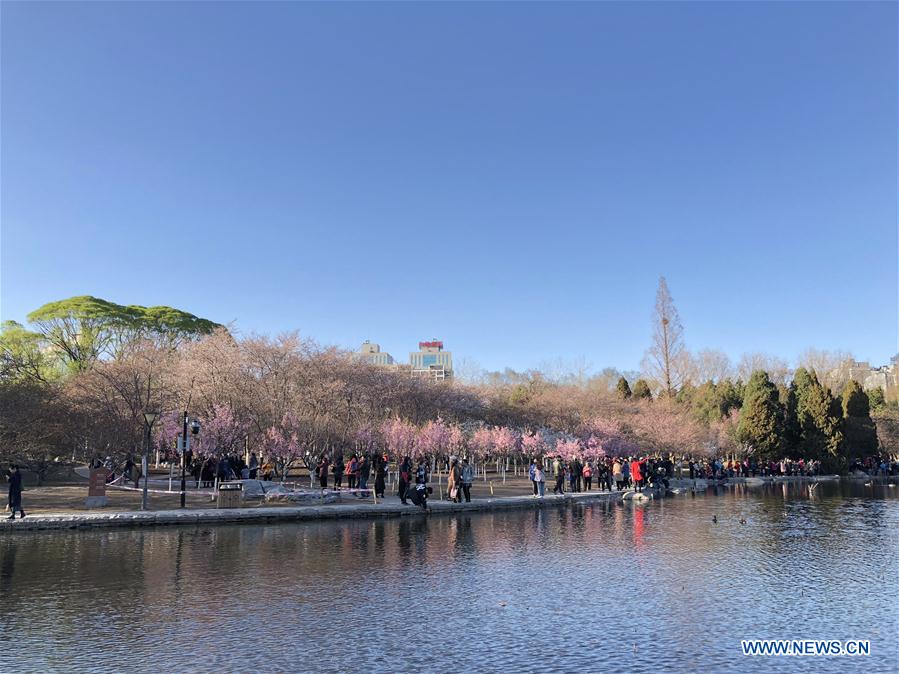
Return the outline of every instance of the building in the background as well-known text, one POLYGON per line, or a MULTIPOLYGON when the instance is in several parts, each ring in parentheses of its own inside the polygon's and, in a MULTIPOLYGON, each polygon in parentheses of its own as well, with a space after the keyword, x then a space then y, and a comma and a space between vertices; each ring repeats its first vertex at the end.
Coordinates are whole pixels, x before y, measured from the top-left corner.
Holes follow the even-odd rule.
POLYGON ((359 352, 355 355, 358 359, 372 364, 385 366, 394 365, 394 359, 389 353, 381 351, 379 345, 366 340, 361 346, 359 352))
POLYGON ((410 353, 409 364, 396 363, 390 354, 381 350, 379 345, 366 340, 353 356, 358 360, 390 369, 390 370, 436 381, 448 380, 452 378, 452 353, 443 350, 443 342, 436 340, 425 342, 419 342, 419 351, 410 353))
POLYGON ((419 351, 410 353, 409 360, 413 375, 424 376, 438 381, 452 378, 452 356, 451 352, 443 350, 443 342, 436 340, 419 342, 419 351))
POLYGON ((899 386, 899 353, 891 358, 890 364, 877 367, 872 367, 869 362, 863 362, 848 360, 843 364, 841 369, 845 371, 845 378, 852 379, 859 383, 865 389, 881 388, 888 392, 899 386))

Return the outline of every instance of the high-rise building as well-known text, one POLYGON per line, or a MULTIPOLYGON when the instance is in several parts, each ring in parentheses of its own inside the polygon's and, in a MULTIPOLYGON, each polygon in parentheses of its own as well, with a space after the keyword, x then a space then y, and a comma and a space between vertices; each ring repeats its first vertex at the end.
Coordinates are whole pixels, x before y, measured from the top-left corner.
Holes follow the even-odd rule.
POLYGON ((444 380, 452 377, 452 353, 443 350, 443 342, 436 340, 419 342, 419 351, 410 353, 409 360, 413 375, 427 376, 435 380, 444 380))
POLYGON ((359 351, 356 355, 358 359, 376 365, 394 365, 394 358, 387 352, 382 352, 379 345, 366 340, 361 346, 359 351))
POLYGON ((366 340, 354 355, 357 360, 384 367, 396 372, 430 379, 434 381, 440 381, 452 378, 452 353, 443 350, 443 342, 436 340, 425 342, 419 342, 419 351, 410 353, 409 364, 397 363, 389 353, 381 351, 379 345, 366 340))

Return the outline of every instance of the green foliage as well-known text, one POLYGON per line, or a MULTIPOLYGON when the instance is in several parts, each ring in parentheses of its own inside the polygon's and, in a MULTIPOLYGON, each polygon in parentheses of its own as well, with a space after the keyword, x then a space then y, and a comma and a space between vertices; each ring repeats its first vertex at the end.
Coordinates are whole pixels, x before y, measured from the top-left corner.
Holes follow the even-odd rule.
POLYGON ((46 343, 40 334, 29 331, 16 321, 5 321, 0 328, 0 379, 6 382, 53 382, 62 374, 54 366, 53 360, 46 352, 46 343))
POLYGON ((883 388, 878 387, 873 389, 868 389, 866 393, 868 397, 870 410, 873 412, 879 411, 887 405, 883 388))
POLYGON ((796 384, 794 380, 789 386, 778 386, 779 398, 783 412, 783 449, 794 458, 798 458, 799 447, 801 439, 801 428, 798 415, 798 400, 796 384))
POLYGON ((828 388, 821 385, 814 376, 812 382, 804 390, 799 388, 798 399, 798 417, 801 431, 800 452, 807 458, 818 458, 834 466, 843 442, 842 421, 839 405, 828 388))
POLYGON ((887 406, 887 400, 882 388, 879 386, 876 388, 870 388, 864 392, 868 394, 868 404, 871 408, 871 412, 878 412, 887 406))
POLYGON ((842 401, 843 423, 845 438, 844 454, 848 457, 862 457, 875 453, 878 446, 877 429, 871 415, 871 407, 868 395, 856 381, 850 379, 845 386, 842 393, 842 401))
POLYGON ((516 384, 511 391, 509 399, 510 403, 514 405, 526 405, 530 397, 530 392, 528 388, 525 384, 516 384))
POLYGON ((691 406, 696 393, 696 388, 692 384, 686 383, 678 390, 675 400, 680 404, 691 406))
POLYGON ((743 406, 737 431, 738 439, 751 447, 763 458, 777 458, 782 446, 782 414, 776 386, 771 382, 766 371, 754 371, 746 387, 743 406))
POLYGON ((852 416, 859 417, 870 417, 870 404, 868 396, 859 384, 854 380, 850 379, 845 385, 841 396, 843 416, 848 417, 852 416))
POLYGON ((164 306, 146 307, 137 305, 125 306, 90 296, 78 296, 46 304, 28 315, 28 319, 70 371, 80 372, 90 368, 92 364, 104 356, 116 357, 131 345, 140 340, 150 340, 160 345, 174 348, 184 341, 212 333, 220 325, 174 308, 164 306))
POLYGON ((717 384, 709 380, 694 390, 691 399, 691 404, 694 415, 697 419, 707 424, 712 424, 728 416, 733 409, 739 409, 743 403, 734 384, 729 380, 724 380, 717 384))
POLYGON ((633 391, 633 397, 639 400, 641 399, 652 400, 652 393, 648 384, 643 378, 636 380, 633 391))
POLYGON ((632 392, 626 378, 622 376, 618 379, 616 387, 617 396, 622 400, 628 399, 632 396, 632 392))

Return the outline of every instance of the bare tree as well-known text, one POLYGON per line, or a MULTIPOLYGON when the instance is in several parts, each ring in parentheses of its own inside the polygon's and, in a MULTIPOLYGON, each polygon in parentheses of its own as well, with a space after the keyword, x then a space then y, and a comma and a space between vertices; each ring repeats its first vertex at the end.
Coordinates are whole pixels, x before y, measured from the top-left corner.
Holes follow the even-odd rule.
POLYGON ((657 382, 659 386, 669 397, 673 397, 679 387, 683 383, 686 363, 682 324, 663 275, 659 280, 653 319, 653 341, 644 358, 643 367, 647 374, 657 382))
POLYGON ((786 384, 789 380, 792 373, 786 360, 773 355, 760 352, 742 354, 737 369, 737 377, 744 382, 748 382, 753 372, 758 370, 765 371, 769 376, 770 380, 776 384, 786 384))
POLYGON ((841 391, 850 377, 850 371, 854 361, 853 353, 841 350, 831 351, 808 348, 799 356, 798 365, 815 371, 821 383, 827 386, 833 391, 841 391))
POLYGON ((691 377, 692 383, 699 385, 711 381, 716 383, 731 377, 733 369, 729 357, 722 351, 714 349, 702 349, 692 359, 691 377))

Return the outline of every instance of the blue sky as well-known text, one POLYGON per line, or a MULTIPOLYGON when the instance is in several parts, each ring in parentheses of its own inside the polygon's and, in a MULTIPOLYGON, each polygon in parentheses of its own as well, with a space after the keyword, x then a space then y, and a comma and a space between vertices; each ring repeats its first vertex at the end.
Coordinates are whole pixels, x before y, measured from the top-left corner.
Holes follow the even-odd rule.
POLYGON ((2 3, 2 288, 2 318, 19 320, 46 301, 88 293, 125 304, 170 304, 253 333, 296 329, 321 341, 351 347, 369 338, 403 359, 420 339, 440 337, 453 352, 493 369, 530 367, 549 359, 583 356, 597 367, 636 368, 647 345, 657 277, 665 274, 684 323, 689 348, 720 347, 735 358, 745 351, 765 351, 790 359, 807 347, 847 349, 878 364, 897 351, 897 6, 893 3, 720 3, 474 4, 2 3))

